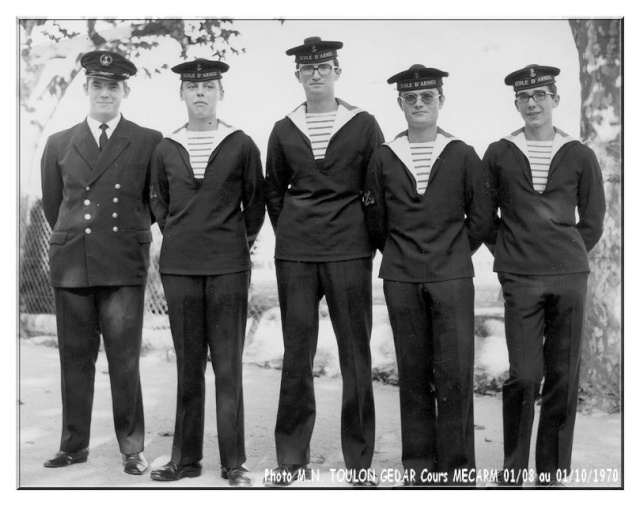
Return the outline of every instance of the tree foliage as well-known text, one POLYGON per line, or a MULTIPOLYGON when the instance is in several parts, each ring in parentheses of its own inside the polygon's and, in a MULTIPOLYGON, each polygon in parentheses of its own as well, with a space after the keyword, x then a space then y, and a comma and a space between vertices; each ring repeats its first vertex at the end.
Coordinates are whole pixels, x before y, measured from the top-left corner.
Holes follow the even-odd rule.
MULTIPOLYGON (((20 74, 20 103, 25 112, 35 112, 37 108, 33 103, 47 95, 57 102, 61 99, 70 83, 80 70, 80 55, 90 50, 101 49, 116 51, 128 57, 138 57, 143 51, 153 50, 163 38, 173 39, 179 44, 181 57, 186 59, 190 47, 208 48, 213 57, 224 59, 229 51, 236 54, 245 50, 233 46, 232 41, 240 33, 232 28, 232 19, 206 19, 196 20, 174 19, 138 19, 134 20, 112 19, 62 20, 24 19, 19 21, 21 30, 21 52, 22 66, 20 74), (59 64, 54 60, 71 60, 65 65, 59 64)), ((168 66, 164 64, 157 68, 141 66, 140 70, 149 76, 168 66)), ((51 115, 47 113, 42 121, 37 121, 42 128, 51 115)))

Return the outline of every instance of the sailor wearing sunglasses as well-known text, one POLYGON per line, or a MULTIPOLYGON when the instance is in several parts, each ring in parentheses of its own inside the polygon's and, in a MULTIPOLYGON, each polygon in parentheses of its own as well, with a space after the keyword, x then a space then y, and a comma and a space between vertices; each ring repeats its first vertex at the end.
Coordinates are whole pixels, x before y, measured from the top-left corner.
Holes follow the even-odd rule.
POLYGON ((406 118, 408 129, 375 151, 370 163, 365 185, 365 216, 374 246, 384 253, 379 276, 384 280, 384 291, 394 338, 399 373, 402 449, 402 463, 405 469, 402 486, 474 485, 474 479, 460 479, 475 467, 473 400, 474 334, 474 295, 472 254, 480 247, 490 227, 491 211, 487 177, 473 148, 438 127, 438 118, 445 101, 442 78, 448 76, 447 72, 421 65, 414 65, 388 79, 389 84, 395 83, 399 94, 397 101, 406 118))

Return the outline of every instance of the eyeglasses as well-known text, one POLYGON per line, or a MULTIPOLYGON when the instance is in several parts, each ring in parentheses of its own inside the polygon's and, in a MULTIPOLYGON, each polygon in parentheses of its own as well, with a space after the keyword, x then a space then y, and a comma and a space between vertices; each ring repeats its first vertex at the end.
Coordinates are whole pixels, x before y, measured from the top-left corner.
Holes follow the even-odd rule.
POLYGON ((517 105, 524 105, 528 104, 529 100, 533 97, 534 102, 541 102, 545 100, 548 95, 552 97, 556 95, 554 94, 543 91, 537 91, 530 95, 524 94, 517 95, 516 100, 517 105))
POLYGON ((333 69, 338 67, 327 64, 321 64, 316 66, 311 65, 301 66, 298 70, 302 75, 307 76, 312 76, 317 69, 319 74, 323 76, 329 74, 333 69))
POLYGON ((441 96, 440 94, 435 95, 430 93, 423 93, 419 94, 409 93, 399 98, 409 105, 415 105, 419 96, 424 104, 429 105, 434 101, 434 99, 441 96))

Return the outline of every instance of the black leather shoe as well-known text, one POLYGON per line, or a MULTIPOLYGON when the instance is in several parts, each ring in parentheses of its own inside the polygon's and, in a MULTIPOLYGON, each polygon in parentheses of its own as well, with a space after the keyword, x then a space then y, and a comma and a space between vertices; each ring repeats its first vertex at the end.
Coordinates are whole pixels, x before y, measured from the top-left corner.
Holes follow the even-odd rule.
POLYGON ((264 482, 265 486, 270 487, 290 486, 294 482, 299 479, 311 479, 311 471, 305 465, 286 464, 282 464, 274 470, 270 471, 269 476, 265 477, 264 482))
POLYGON ((151 472, 151 479, 158 481, 176 481, 187 477, 191 478, 200 476, 202 471, 202 467, 200 463, 189 464, 185 465, 179 465, 170 461, 169 463, 151 472))
POLYGON ((243 486, 252 486, 253 482, 250 472, 245 466, 240 466, 235 468, 228 468, 222 467, 221 472, 221 477, 228 480, 230 486, 236 487, 243 486))
POLYGON ((148 463, 144 456, 142 452, 135 454, 123 454, 122 459, 123 457, 124 471, 125 473, 135 475, 143 475, 148 468, 148 463))
POLYGON ((379 482, 373 469, 364 469, 357 471, 350 471, 346 482, 356 487, 378 487, 379 482))
POLYGON ((63 451, 59 451, 54 457, 44 462, 44 467, 53 468, 65 467, 74 464, 79 463, 83 463, 87 461, 89 451, 85 448, 77 452, 72 453, 63 451))

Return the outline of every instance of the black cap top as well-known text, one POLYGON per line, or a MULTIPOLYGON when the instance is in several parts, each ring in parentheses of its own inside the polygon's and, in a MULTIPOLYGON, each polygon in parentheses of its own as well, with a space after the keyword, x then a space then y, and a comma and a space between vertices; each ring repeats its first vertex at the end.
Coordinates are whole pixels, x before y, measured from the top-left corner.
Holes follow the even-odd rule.
POLYGON ((137 70, 136 66, 126 58, 118 53, 107 51, 92 51, 83 55, 81 59, 81 65, 85 68, 85 72, 87 76, 101 77, 120 81, 125 80, 136 74, 137 70))
POLYGON ((295 55, 295 63, 310 63, 326 61, 337 58, 337 49, 343 48, 343 43, 338 41, 324 41, 319 37, 315 36, 304 39, 304 44, 290 49, 286 51, 286 55, 295 55))
POLYGON ((180 79, 183 81, 189 81, 196 82, 221 79, 223 73, 229 69, 229 65, 220 61, 213 61, 201 58, 196 58, 195 60, 182 63, 171 68, 174 73, 180 74, 180 79))
POLYGON ((409 69, 394 75, 387 80, 388 84, 397 83, 397 91, 409 91, 413 90, 434 88, 442 86, 442 77, 448 77, 449 73, 433 68, 428 68, 420 64, 414 64, 409 69))
POLYGON ((560 73, 560 69, 549 66, 543 66, 532 64, 511 73, 505 77, 504 81, 506 85, 513 86, 516 92, 522 90, 555 83, 555 77, 560 73))

